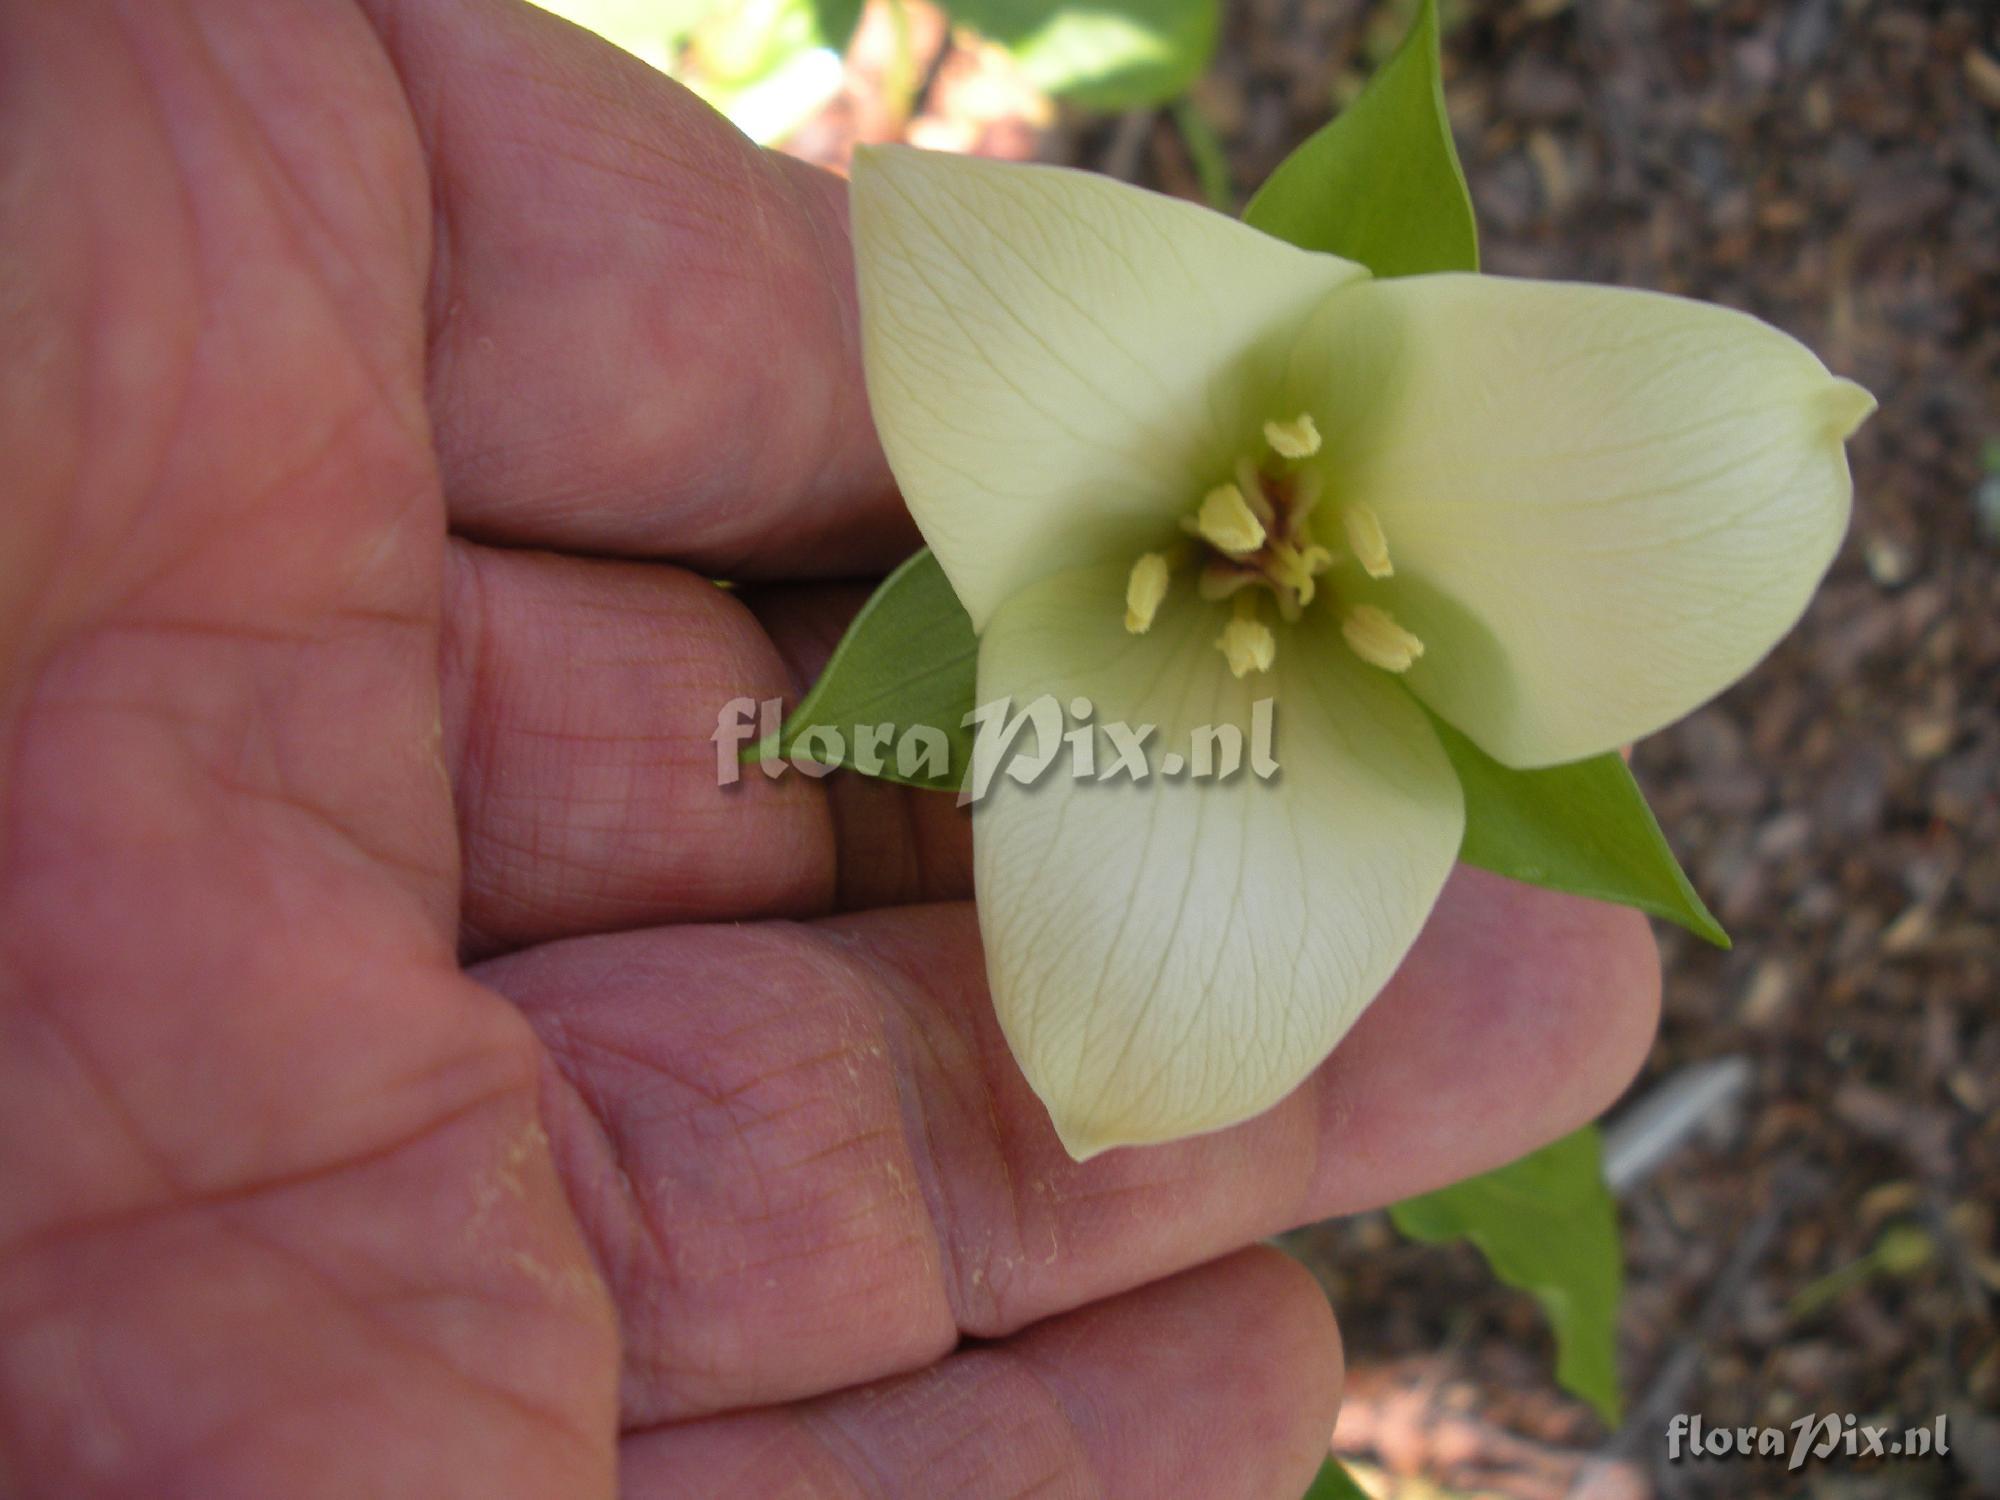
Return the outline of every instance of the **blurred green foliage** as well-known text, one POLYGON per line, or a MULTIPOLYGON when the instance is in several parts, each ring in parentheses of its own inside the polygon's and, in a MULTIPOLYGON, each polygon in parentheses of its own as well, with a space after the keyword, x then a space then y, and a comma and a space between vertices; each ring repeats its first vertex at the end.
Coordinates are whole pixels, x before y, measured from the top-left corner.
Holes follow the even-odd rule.
POLYGON ((861 0, 537 0, 543 7, 595 32, 692 87, 754 139, 768 143, 789 134, 833 98, 842 80, 840 57, 859 18, 861 0))
POLYGON ((1083 5, 1056 0, 943 0, 943 7, 954 21, 1010 48, 1033 85, 1093 109, 1116 110, 1163 103, 1183 91, 1205 67, 1214 49, 1220 18, 1219 0, 1101 0, 1083 5))
MULTIPOLYGON (((860 18, 862 0, 538 0, 544 7, 597 33, 690 85, 759 142, 776 141, 796 129, 828 102, 841 86, 840 59, 860 18)), ((940 0, 951 22, 1008 48, 1033 86, 1090 108, 1112 110, 1162 104, 1180 94, 1203 70, 1214 50, 1220 23, 1220 0, 940 0)))

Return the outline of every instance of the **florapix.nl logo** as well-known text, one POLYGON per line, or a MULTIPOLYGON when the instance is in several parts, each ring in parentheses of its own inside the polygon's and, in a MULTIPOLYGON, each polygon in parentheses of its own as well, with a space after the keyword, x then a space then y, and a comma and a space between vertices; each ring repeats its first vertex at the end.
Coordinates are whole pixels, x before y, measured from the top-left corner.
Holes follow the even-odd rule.
POLYGON ((1699 1414, 1679 1413, 1670 1420, 1665 1434, 1668 1462, 1708 1459, 1784 1458, 1787 1470, 1800 1470, 1808 1461, 1838 1458, 1861 1460, 1941 1458, 1950 1454, 1947 1416, 1941 1413, 1923 1425, 1903 1427, 1871 1423, 1852 1414, 1807 1414, 1782 1427, 1762 1426, 1733 1427, 1708 1425, 1699 1414))
MULTIPOLYGON (((1001 775, 1023 786, 1034 786, 1053 773, 1092 783, 1144 783, 1156 777, 1169 781, 1229 782, 1245 774, 1267 781, 1277 776, 1275 700, 1268 697, 1251 702, 1248 725, 1226 722, 1200 723, 1169 743, 1155 724, 1100 719, 1089 699, 1041 695, 1016 710, 1011 699, 990 700, 965 715, 959 727, 972 733, 972 751, 958 790, 960 806, 983 800, 1001 775)), ((714 734, 718 786, 741 780, 748 746, 760 747, 748 761, 774 780, 792 770, 818 778, 845 764, 876 777, 893 770, 898 779, 939 783, 952 774, 951 736, 935 725, 857 724, 845 729, 825 723, 810 725, 784 746, 782 700, 738 697, 721 706, 714 734)))

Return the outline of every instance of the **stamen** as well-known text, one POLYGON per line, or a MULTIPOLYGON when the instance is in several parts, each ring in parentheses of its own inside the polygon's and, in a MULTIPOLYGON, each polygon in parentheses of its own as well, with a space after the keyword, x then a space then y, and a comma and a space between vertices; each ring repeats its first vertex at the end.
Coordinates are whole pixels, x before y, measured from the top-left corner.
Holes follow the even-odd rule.
POLYGON ((1268 532, 1276 524, 1276 513, 1264 491, 1261 478, 1255 466, 1247 456, 1238 456, 1235 467, 1237 484, 1246 502, 1268 532))
POLYGON ((1160 553, 1146 553, 1136 561, 1129 576, 1126 592, 1125 628, 1129 633, 1142 634, 1149 629, 1168 590, 1171 573, 1168 558, 1160 553))
POLYGON ((1394 569, 1390 558, 1385 536, 1378 518, 1371 510, 1363 506, 1347 506, 1341 514, 1348 542, 1364 571, 1372 578, 1386 578, 1393 575, 1394 569))
POLYGON ((1208 564, 1198 576, 1197 585, 1199 595, 1205 602, 1218 602, 1232 597, 1248 586, 1264 582, 1263 575, 1255 569, 1216 560, 1208 564))
POLYGON ((1290 544, 1281 541, 1271 543, 1270 554, 1276 579, 1284 588, 1296 594, 1298 603, 1302 606, 1310 603, 1316 591, 1314 572, 1307 566, 1304 555, 1290 544))
POLYGON ((1342 623, 1342 633, 1348 645, 1363 661, 1392 672, 1404 672, 1425 653, 1422 641, 1398 624, 1388 612, 1372 605, 1356 605, 1346 613, 1342 623))
POLYGON ((1322 480, 1320 472, 1314 468, 1298 472, 1293 479, 1287 523, 1295 540, 1306 534, 1306 521, 1322 495, 1322 480))
MULTIPOLYGON (((1127 630, 1145 632, 1170 587, 1165 576, 1197 554, 1196 588, 1203 602, 1231 601, 1234 613, 1214 642, 1237 678, 1271 669, 1277 641, 1262 595, 1269 594, 1279 622, 1297 622, 1319 593, 1318 582, 1349 551, 1320 545, 1307 516, 1323 495, 1323 477, 1317 470, 1239 454, 1232 481, 1214 486, 1178 525, 1190 539, 1161 554, 1142 557, 1127 582, 1127 630)), ((1403 671, 1423 652, 1423 644, 1379 610, 1362 607, 1345 624, 1355 651, 1389 670, 1403 671)), ((1280 460, 1303 460, 1321 451, 1324 443, 1310 412, 1300 412, 1293 420, 1265 422, 1263 435, 1280 460)), ((1345 520, 1348 539, 1366 571, 1377 578, 1389 575, 1388 549, 1379 524, 1371 511, 1359 508, 1345 520)))
POLYGON ((1302 413, 1289 422, 1267 421, 1263 427, 1264 436, 1272 448, 1282 457, 1295 460, 1312 456, 1320 450, 1322 440, 1310 413, 1302 413))
POLYGON ((1256 617, 1256 595, 1240 594, 1236 600, 1233 616, 1214 643, 1224 653, 1233 676, 1240 679, 1252 671, 1262 672, 1270 669, 1275 657, 1275 637, 1269 627, 1256 617))
POLYGON ((1195 524, 1197 534, 1221 551, 1235 555, 1246 555, 1256 552, 1263 544, 1266 534, 1264 526, 1251 510, 1235 484, 1225 484, 1210 491, 1202 502, 1195 524))

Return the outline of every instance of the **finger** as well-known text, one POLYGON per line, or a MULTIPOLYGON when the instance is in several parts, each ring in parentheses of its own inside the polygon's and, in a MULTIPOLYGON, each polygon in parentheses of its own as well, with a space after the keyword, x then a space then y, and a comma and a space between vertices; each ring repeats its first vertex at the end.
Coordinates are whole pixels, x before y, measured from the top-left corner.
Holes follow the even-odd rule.
POLYGON ((548 1089, 550 1129, 582 1221, 625 1316, 627 1421, 654 1422, 830 1389, 930 1362, 966 1333, 990 1337, 1171 1273, 1292 1225, 1410 1195, 1509 1160, 1591 1118, 1623 1087, 1643 1057, 1657 1011, 1658 971, 1647 927, 1635 914, 1464 871, 1454 877, 1418 946, 1325 1068, 1279 1106, 1241 1127, 1166 1147, 1111 1152, 1080 1165, 1067 1158, 1006 1049, 985 990, 973 911, 962 905, 892 909, 817 924, 683 929, 546 946, 488 965, 481 976, 521 1005, 560 1070, 548 1089))
POLYGON ((916 541, 876 443, 861 379, 843 183, 821 171, 758 149, 688 91, 583 30, 517 0, 367 0, 411 99, 431 159, 436 218, 429 377, 432 412, 454 524, 481 536, 576 550, 663 555, 725 575, 865 572, 909 551, 916 541))
POLYGON ((724 765, 740 779, 723 786, 715 736, 720 713, 734 700, 796 699, 793 667, 816 673, 819 644, 840 632, 864 590, 764 590, 757 601, 776 631, 777 645, 738 597, 680 569, 456 545, 448 556, 442 710, 463 858, 462 930, 465 949, 486 954, 557 937, 692 920, 733 920, 962 895, 970 891, 969 827, 950 799, 842 774, 819 782, 792 768, 775 780, 736 763, 734 743, 720 747, 724 765))
POLYGON ((1263 1500, 1302 1493, 1325 1454, 1339 1396, 1341 1361, 1337 1332, 1324 1298, 1303 1270, 1274 1251, 1251 1251, 1028 1330, 1002 1344, 960 1351, 932 1369, 796 1406, 660 1429, 626 1439, 621 1462, 624 1491, 636 1500, 731 1500, 744 1495, 1008 1500, 1029 1494, 1135 1500, 1171 1495, 1217 1500, 1263 1500))
POLYGON ((755 773, 731 786, 718 786, 715 727, 721 707, 738 697, 767 698, 787 691, 785 668, 756 623, 724 589, 680 569, 495 550, 459 542, 449 553, 442 675, 447 748, 463 858, 462 928, 466 947, 480 952, 563 935, 676 921, 826 910, 835 854, 823 795, 802 775, 773 781, 755 773))

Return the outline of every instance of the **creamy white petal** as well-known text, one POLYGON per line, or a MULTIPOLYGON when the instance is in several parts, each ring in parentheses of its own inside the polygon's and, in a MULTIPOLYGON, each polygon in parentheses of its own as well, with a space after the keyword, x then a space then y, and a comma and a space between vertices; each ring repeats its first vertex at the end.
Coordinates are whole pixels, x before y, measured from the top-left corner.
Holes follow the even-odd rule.
POLYGON ((1406 676, 1411 689, 1503 763, 1523 767, 1565 762, 1631 741, 1686 713, 1744 675, 1798 619, 1848 525, 1851 489, 1843 442, 1874 405, 1861 388, 1831 375, 1801 343, 1746 314, 1662 295, 1609 288, 1448 275, 1362 285, 1329 301, 1306 327, 1292 362, 1293 393, 1321 419, 1328 505, 1366 505, 1380 521, 1396 577, 1353 586, 1351 595, 1383 604, 1429 648, 1406 676))
POLYGON ((1263 409, 1298 323, 1326 294, 1367 274, 1352 262, 1295 249, 1217 213, 1094 175, 1052 167, 1006 165, 895 147, 858 153, 851 188, 866 374, 875 421, 906 502, 977 627, 1017 588, 1058 568, 1134 554, 1172 539, 1172 521, 1228 476, 1238 447, 1260 440, 1261 422, 1280 413, 1263 409))
POLYGON ((977 894, 994 1004, 1014 1053, 1072 1155, 1080 1159, 1113 1146, 1160 1142, 1228 1126, 1276 1104, 1324 1058, 1389 977, 1424 923, 1455 858, 1463 827, 1462 792, 1427 719, 1392 679, 1355 661, 1325 610, 1279 632, 1274 670, 1234 680, 1213 642, 1229 607, 1199 603, 1182 580, 1143 637, 1122 629, 1124 572, 1109 566, 1054 575, 1003 604, 981 641, 980 703, 1011 697, 1016 713, 1042 695, 1091 701, 1095 722, 1154 723, 1149 780, 1076 781, 1066 753, 1028 788, 998 776, 973 815, 977 894), (1249 741, 1261 697, 1276 699, 1275 778, 1261 779, 1246 765, 1227 781, 1161 776, 1166 752, 1188 757, 1196 726, 1233 724, 1249 741))

